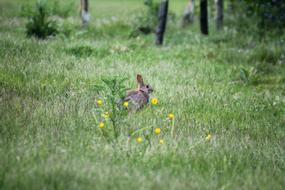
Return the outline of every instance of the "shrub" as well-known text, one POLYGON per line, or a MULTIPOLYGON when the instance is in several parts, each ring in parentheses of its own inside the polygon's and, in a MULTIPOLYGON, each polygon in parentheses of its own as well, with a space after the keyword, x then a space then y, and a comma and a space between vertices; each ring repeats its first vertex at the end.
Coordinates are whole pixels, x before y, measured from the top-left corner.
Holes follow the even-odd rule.
POLYGON ((26 32, 28 36, 34 36, 41 39, 45 39, 49 36, 53 36, 57 34, 58 32, 56 23, 54 20, 50 19, 52 12, 47 5, 45 1, 38 1, 36 5, 36 7, 35 11, 31 12, 30 17, 29 15, 29 20, 26 26, 26 32))
POLYGON ((153 33, 158 22, 158 16, 159 4, 156 2, 151 1, 153 0, 146 0, 145 3, 146 9, 140 10, 135 16, 132 21, 132 25, 133 27, 132 31, 130 35, 131 37, 135 37, 139 35, 140 34, 148 34, 153 33))
POLYGON ((271 27, 276 28, 283 27, 284 29, 285 15, 284 11, 285 7, 285 1, 281 0, 274 0, 270 1, 266 0, 254 1, 247 0, 247 6, 248 6, 247 10, 247 14, 250 15, 256 15, 258 18, 259 26, 264 29, 270 29, 271 27))
MULTIPOLYGON (((137 11, 134 17, 131 22, 132 22, 132 28, 133 28, 131 32, 130 37, 136 37, 141 34, 146 34, 144 35, 150 34, 154 32, 157 26, 159 20, 158 16, 160 3, 156 1, 150 0, 145 0, 144 3, 146 7, 146 9, 144 9, 137 11)), ((174 12, 168 11, 168 22, 174 22, 176 16, 174 12)))
POLYGON ((241 1, 236 1, 234 7, 237 18, 236 19, 238 22, 238 30, 244 30, 242 33, 246 31, 250 28, 251 32, 256 30, 260 37, 264 37, 265 33, 272 32, 276 32, 281 33, 284 31, 285 15, 284 9, 285 9, 285 0, 261 0, 257 1, 247 0, 241 1))

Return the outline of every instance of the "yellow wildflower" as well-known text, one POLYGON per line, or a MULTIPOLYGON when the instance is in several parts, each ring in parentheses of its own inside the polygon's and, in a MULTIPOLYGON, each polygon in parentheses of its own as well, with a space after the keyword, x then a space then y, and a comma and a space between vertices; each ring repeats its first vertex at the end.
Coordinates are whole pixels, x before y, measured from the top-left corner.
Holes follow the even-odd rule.
POLYGON ((210 134, 208 134, 206 138, 206 141, 210 141, 212 139, 212 135, 210 134))
POLYGON ((109 118, 109 112, 105 112, 103 115, 103 116, 105 119, 109 118))
POLYGON ((161 129, 159 128, 155 128, 154 132, 158 135, 161 133, 161 129))
POLYGON ((151 101, 152 106, 153 105, 157 105, 158 103, 158 99, 156 98, 152 98, 151 101))
POLYGON ((102 106, 103 105, 103 101, 99 99, 98 101, 97 99, 97 104, 98 106, 102 106))
POLYGON ((143 141, 142 137, 137 137, 136 139, 137 143, 141 143, 143 141))
POLYGON ((160 139, 159 142, 161 145, 164 144, 164 140, 162 139, 160 139))
POLYGON ((129 106, 129 102, 125 101, 123 104, 123 106, 127 108, 129 106))
POLYGON ((105 124, 102 122, 99 123, 99 128, 102 129, 105 127, 105 124))
POLYGON ((171 120, 175 119, 174 118, 174 114, 173 113, 169 113, 168 115, 168 119, 171 120))

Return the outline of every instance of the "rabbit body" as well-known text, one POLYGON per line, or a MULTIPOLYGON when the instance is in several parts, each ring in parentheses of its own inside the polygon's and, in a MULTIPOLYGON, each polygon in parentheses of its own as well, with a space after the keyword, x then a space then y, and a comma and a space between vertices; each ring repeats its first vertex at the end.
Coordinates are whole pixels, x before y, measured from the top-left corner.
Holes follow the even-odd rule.
POLYGON ((126 102, 127 100, 130 104, 130 109, 135 110, 137 110, 141 108, 149 102, 149 96, 148 94, 141 91, 131 91, 131 93, 130 91, 125 99, 126 102))
POLYGON ((124 100, 129 102, 130 104, 129 109, 133 110, 137 110, 141 108, 149 102, 149 95, 153 90, 150 85, 145 85, 144 83, 141 75, 137 75, 138 88, 137 90, 133 90, 127 93, 127 95, 124 100))

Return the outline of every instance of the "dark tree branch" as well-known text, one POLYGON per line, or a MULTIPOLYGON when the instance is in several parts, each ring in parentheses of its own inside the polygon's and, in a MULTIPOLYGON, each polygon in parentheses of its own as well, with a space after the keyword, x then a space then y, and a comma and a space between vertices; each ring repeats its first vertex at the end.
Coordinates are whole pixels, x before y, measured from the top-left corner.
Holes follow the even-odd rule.
POLYGON ((161 2, 159 10, 159 21, 158 26, 156 32, 156 43, 157 45, 161 45, 163 44, 163 40, 166 27, 167 20, 168 8, 168 0, 165 0, 161 2))

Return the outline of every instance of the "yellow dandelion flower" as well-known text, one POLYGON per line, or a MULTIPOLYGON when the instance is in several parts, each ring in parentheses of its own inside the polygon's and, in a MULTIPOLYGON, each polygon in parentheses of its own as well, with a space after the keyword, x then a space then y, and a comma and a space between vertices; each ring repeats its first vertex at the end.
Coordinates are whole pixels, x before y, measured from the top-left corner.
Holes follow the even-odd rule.
POLYGON ((158 103, 158 99, 156 98, 152 98, 151 101, 152 106, 153 105, 157 105, 158 103))
POLYGON ((161 133, 161 129, 159 128, 155 128, 154 132, 158 135, 161 133))
POLYGON ((105 119, 109 118, 109 112, 105 112, 103 115, 103 116, 105 119))
POLYGON ((102 129, 105 127, 105 124, 102 122, 99 123, 99 128, 102 129))
POLYGON ((173 113, 169 113, 168 115, 168 119, 171 120, 175 119, 174 118, 174 114, 173 113))
POLYGON ((136 139, 137 143, 141 143, 143 141, 142 137, 137 137, 136 139))
POLYGON ((164 144, 164 140, 162 139, 160 139, 159 142, 161 145, 164 144))
POLYGON ((129 102, 125 101, 123 104, 123 106, 127 108, 129 106, 129 102))
POLYGON ((103 101, 99 99, 98 101, 97 99, 97 104, 98 106, 102 106, 103 105, 103 101))
POLYGON ((206 138, 206 141, 210 141, 212 139, 212 135, 210 134, 208 134, 206 138))

